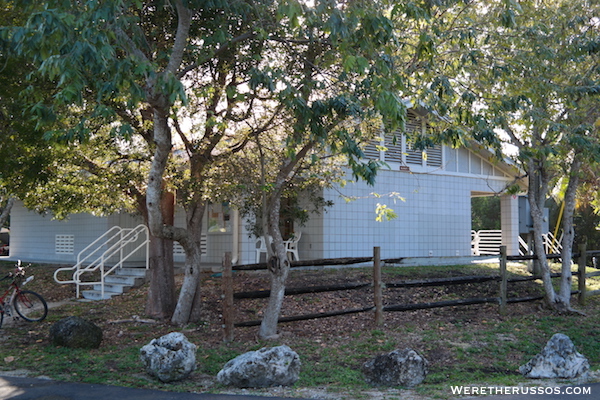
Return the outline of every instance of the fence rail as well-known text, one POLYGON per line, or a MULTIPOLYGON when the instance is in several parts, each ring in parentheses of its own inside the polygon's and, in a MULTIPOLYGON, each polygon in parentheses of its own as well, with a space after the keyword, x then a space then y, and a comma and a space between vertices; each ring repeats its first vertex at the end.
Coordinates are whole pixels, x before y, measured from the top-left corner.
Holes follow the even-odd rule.
MULTIPOLYGON (((323 318, 367 312, 375 312, 375 322, 379 325, 383 323, 383 312, 394 312, 479 304, 498 304, 500 313, 505 313, 507 304, 541 300, 543 296, 530 296, 514 298, 507 298, 507 284, 542 279, 540 275, 508 278, 507 261, 523 261, 537 259, 535 255, 517 256, 506 256, 506 246, 501 246, 499 261, 501 274, 488 276, 468 276, 411 280, 383 283, 381 276, 381 261, 379 257, 379 247, 374 248, 374 257, 332 259, 292 263, 292 266, 337 265, 346 265, 369 262, 373 262, 373 281, 292 288, 286 288, 285 295, 295 295, 311 293, 320 293, 345 290, 356 290, 372 287, 374 292, 374 305, 367 307, 282 317, 277 321, 281 323, 323 318), (443 286, 488 282, 494 281, 499 283, 499 295, 495 297, 469 298, 424 303, 383 305, 382 298, 383 287, 391 289, 414 287, 443 286)), ((223 263, 223 324, 226 342, 233 340, 234 327, 248 327, 261 325, 261 320, 234 322, 234 300, 266 298, 270 296, 270 290, 262 290, 233 293, 232 270, 243 271, 266 269, 265 263, 231 267, 231 254, 227 253, 223 263)), ((586 274, 585 268, 588 255, 600 254, 600 251, 587 252, 584 246, 580 246, 580 252, 574 255, 579 261, 579 271, 572 275, 578 278, 578 290, 571 293, 578 294, 580 303, 584 304, 587 297, 600 294, 600 290, 594 291, 586 291, 586 278, 600 276, 600 271, 586 274)), ((562 256, 558 254, 549 254, 546 258, 557 259, 562 256)), ((551 278, 561 277, 562 273, 552 273, 551 278)))

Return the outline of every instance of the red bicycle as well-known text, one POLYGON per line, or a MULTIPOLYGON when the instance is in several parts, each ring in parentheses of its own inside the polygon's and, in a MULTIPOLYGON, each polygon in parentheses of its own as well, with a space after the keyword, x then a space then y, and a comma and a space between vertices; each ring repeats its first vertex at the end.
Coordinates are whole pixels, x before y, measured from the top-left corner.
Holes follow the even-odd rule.
POLYGON ((12 279, 8 288, 0 298, 0 328, 5 314, 16 319, 20 316, 24 320, 30 322, 40 322, 46 318, 48 311, 48 307, 46 301, 42 296, 35 292, 27 290, 21 290, 21 287, 32 280, 33 275, 25 279, 25 268, 21 266, 21 262, 19 259, 14 272, 11 272, 4 277, 0 281, 12 279), (18 314, 13 316, 13 310, 18 314))

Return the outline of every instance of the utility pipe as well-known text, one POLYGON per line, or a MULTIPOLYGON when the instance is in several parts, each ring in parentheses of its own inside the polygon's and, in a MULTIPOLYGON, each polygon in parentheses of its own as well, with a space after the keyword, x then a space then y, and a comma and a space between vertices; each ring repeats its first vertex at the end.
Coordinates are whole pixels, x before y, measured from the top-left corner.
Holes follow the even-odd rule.
POLYGON ((239 251, 240 243, 239 239, 240 227, 240 216, 239 211, 236 207, 232 207, 232 254, 231 265, 237 265, 239 260, 239 251))
POLYGON ((558 237, 558 233, 562 219, 565 207, 565 201, 563 201, 560 209, 559 214, 555 228, 554 233, 554 238, 556 238, 558 237))

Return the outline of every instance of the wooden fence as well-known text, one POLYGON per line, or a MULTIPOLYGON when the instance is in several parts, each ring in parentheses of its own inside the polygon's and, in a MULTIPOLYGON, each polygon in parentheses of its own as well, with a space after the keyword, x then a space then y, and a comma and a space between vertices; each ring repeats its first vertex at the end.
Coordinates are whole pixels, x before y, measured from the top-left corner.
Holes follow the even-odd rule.
MULTIPOLYGON (((507 256, 505 246, 501 246, 499 258, 499 275, 489 276, 467 276, 433 279, 412 280, 383 283, 381 272, 382 261, 392 263, 398 259, 380 260, 380 247, 374 247, 373 257, 329 259, 293 262, 291 267, 347 265, 373 262, 373 282, 364 282, 294 288, 286 288, 285 295, 293 295, 348 290, 357 290, 372 286, 374 297, 374 304, 367 307, 284 317, 279 319, 280 323, 323 318, 374 311, 376 325, 383 324, 385 312, 409 311, 454 306, 494 303, 498 304, 500 314, 506 313, 506 304, 540 300, 543 296, 532 296, 516 298, 508 298, 507 293, 508 284, 541 279, 541 276, 533 276, 508 278, 507 269, 507 261, 523 261, 534 260, 538 257, 533 255, 523 256, 507 256), (498 283, 499 297, 471 298, 412 304, 383 305, 383 288, 401 288, 456 285, 494 281, 498 283)), ((261 320, 234 322, 234 299, 246 299, 267 298, 270 294, 270 290, 263 290, 233 293, 232 270, 245 271, 266 269, 267 265, 263 263, 231 267, 231 254, 227 253, 223 262, 223 320, 224 336, 226 341, 233 340, 234 327, 260 326, 261 320)), ((600 255, 600 251, 587 252, 584 246, 580 246, 580 252, 573 256, 578 258, 579 270, 574 276, 578 278, 578 290, 572 294, 578 294, 580 303, 584 304, 587 297, 600 294, 600 290, 590 292, 586 290, 586 278, 600 275, 600 271, 589 274, 585 272, 588 255, 600 255)), ((550 259, 557 259, 561 257, 558 253, 546 256, 550 259)), ((551 278, 561 277, 561 273, 552 273, 551 278)))

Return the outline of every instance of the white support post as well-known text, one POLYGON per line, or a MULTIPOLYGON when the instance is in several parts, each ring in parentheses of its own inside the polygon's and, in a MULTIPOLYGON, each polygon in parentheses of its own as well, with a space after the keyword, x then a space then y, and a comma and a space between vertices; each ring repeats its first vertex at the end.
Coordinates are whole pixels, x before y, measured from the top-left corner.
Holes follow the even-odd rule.
POLYGON ((507 255, 515 255, 519 254, 519 216, 518 197, 511 195, 503 195, 501 198, 501 219, 502 241, 502 245, 506 246, 507 255))

